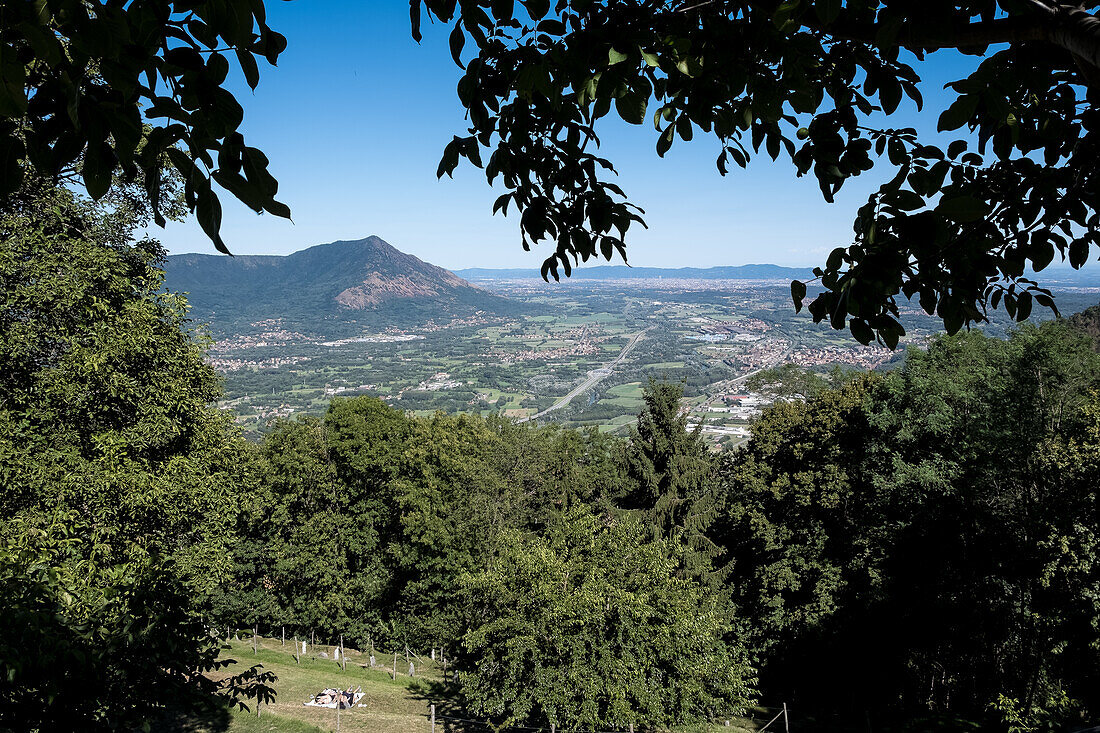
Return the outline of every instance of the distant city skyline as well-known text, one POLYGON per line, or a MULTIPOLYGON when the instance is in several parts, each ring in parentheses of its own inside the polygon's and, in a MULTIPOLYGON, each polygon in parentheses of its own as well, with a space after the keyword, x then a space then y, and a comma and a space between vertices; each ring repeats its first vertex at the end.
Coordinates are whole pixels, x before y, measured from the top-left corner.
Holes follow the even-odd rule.
MULTIPOLYGON (((289 45, 277 68, 261 68, 261 84, 253 94, 239 78, 232 87, 245 109, 244 129, 248 143, 265 151, 280 182, 280 198, 292 208, 294 223, 270 216, 257 216, 224 193, 223 237, 234 254, 287 254, 313 245, 377 235, 399 249, 446 268, 536 268, 551 251, 549 244, 527 253, 521 249, 517 216, 491 216, 492 203, 500 191, 487 186, 481 171, 462 164, 453 179, 436 180, 435 171, 442 149, 454 134, 464 134, 463 111, 454 92, 460 72, 450 59, 444 27, 430 27, 419 46, 409 36, 407 4, 334 1, 323 3, 271 3, 267 9, 271 26, 287 35, 289 45)), ((619 183, 633 202, 646 210, 647 231, 638 226, 627 235, 627 250, 631 265, 650 267, 701 267, 762 263, 801 267, 819 265, 832 248, 850 244, 854 211, 889 173, 884 168, 848 183, 832 205, 824 203, 813 176, 796 179, 791 163, 758 155, 746 170, 735 168, 723 179, 716 170, 717 141, 700 134, 693 143, 678 142, 663 160, 654 153, 655 133, 650 125, 635 127, 608 118, 600 129, 604 154, 619 168, 619 183)), ((917 69, 925 74, 925 110, 918 114, 908 100, 883 126, 933 130, 940 110, 953 93, 942 91, 943 82, 965 76, 974 59, 945 52, 917 69)), ((149 230, 174 254, 215 251, 194 220, 149 230)))

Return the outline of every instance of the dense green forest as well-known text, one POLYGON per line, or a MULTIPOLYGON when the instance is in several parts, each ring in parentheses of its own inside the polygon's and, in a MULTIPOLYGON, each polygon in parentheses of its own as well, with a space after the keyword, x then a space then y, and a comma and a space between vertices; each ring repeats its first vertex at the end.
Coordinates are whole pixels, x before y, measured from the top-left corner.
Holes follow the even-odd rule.
POLYGON ((417 418, 371 398, 335 399, 324 416, 278 421, 259 444, 243 440, 230 415, 213 408, 221 389, 181 297, 163 294, 157 243, 133 238, 142 212, 89 204, 65 189, 31 183, 0 217, 0 512, 0 614, 7 626, 0 640, 0 721, 9 730, 130 729, 163 713, 163 700, 249 704, 272 693, 261 667, 214 684, 220 636, 228 625, 335 639, 362 648, 444 649, 454 672, 447 683, 470 715, 493 722, 583 730, 632 723, 641 730, 727 718, 754 704, 785 703, 820 730, 868 721, 877 729, 977 726, 989 730, 1044 730, 1084 723, 1100 713, 1100 360, 1088 333, 1090 317, 1022 327, 1003 340, 972 333, 938 338, 889 374, 837 373, 826 379, 785 371, 808 399, 779 402, 758 420, 746 448, 720 454, 709 452, 679 409, 683 385, 652 382, 630 438, 460 414, 417 418), (67 705, 30 704, 63 689, 67 705), (176 691, 168 697, 137 694, 152 685, 176 691))

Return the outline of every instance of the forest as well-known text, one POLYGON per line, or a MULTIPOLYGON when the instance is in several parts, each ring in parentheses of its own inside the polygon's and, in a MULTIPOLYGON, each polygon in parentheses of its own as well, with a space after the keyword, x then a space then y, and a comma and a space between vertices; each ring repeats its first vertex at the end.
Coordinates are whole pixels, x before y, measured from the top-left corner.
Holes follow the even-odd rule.
MULTIPOLYGON (((371 398, 333 399, 323 415, 278 421, 256 442, 218 404, 224 385, 206 359, 208 332, 164 285, 165 250, 148 231, 192 215, 213 248, 228 255, 220 193, 258 214, 290 219, 266 153, 245 143, 243 99, 288 49, 288 38, 270 27, 264 0, 39 0, 4 4, 0 16, 0 634, 0 731, 163 731, 189 710, 259 710, 277 696, 273 671, 227 658, 233 626, 383 649, 442 649, 450 664, 445 691, 480 729, 687 731, 781 703, 806 731, 1080 731, 1100 720, 1100 308, 1034 326, 1033 306, 1057 314, 1053 292, 1031 278, 1059 259, 1077 270, 1094 258, 1100 234, 1098 6, 1052 0, 927 2, 862 0, 411 0, 406 28, 418 44, 434 25, 462 76, 454 88, 466 131, 442 146, 437 178, 471 166, 502 190, 491 211, 516 215, 522 248, 544 247, 543 279, 558 279, 585 261, 626 257, 626 234, 647 224, 598 146, 608 124, 652 125, 657 157, 703 136, 718 144, 717 171, 783 158, 830 203, 860 175, 886 173, 854 213, 850 239, 789 290, 793 308, 865 345, 899 347, 902 309, 917 305, 945 330, 888 373, 776 374, 781 399, 751 424, 752 437, 735 451, 711 452, 680 410, 686 383, 652 381, 626 437, 466 414, 413 415, 371 398), (1000 307, 1019 325, 1002 339, 972 331, 1000 307), (937 130, 910 128, 898 106, 924 107, 926 89, 937 130), (950 54, 945 88, 931 56, 950 54)), ((414 129, 425 81, 402 84, 400 125, 414 129)), ((312 107, 333 121, 332 100, 296 93, 281 108, 312 107)), ((387 77, 397 71, 385 51, 356 38, 387 77)), ((287 132, 302 151, 330 128, 287 132)), ((402 217, 447 215, 419 208, 415 191, 402 217)), ((338 90, 374 98, 380 85, 338 90)), ((310 86, 341 69, 302 75, 310 86)))
POLYGON ((1084 724, 1100 713, 1100 358, 1094 338, 1096 313, 1020 327, 1003 340, 973 332, 939 337, 890 373, 838 373, 825 380, 786 369, 779 374, 806 398, 779 402, 760 416, 744 449, 714 454, 686 424, 680 383, 651 382, 630 437, 463 414, 416 417, 368 397, 333 400, 324 416, 281 420, 258 442, 245 441, 229 414, 214 407, 222 388, 182 297, 163 293, 159 245, 136 235, 142 211, 93 204, 63 187, 29 182, 0 220, 0 483, 0 614, 7 628, 0 638, 0 719, 9 730, 129 730, 165 715, 164 705, 253 705, 274 695, 270 675, 258 665, 231 677, 218 676, 220 639, 228 625, 343 640, 349 647, 444 649, 455 673, 447 682, 469 715, 501 727, 527 725, 586 731, 630 723, 645 731, 729 718, 756 704, 785 702, 823 731, 870 720, 876 729, 925 730, 934 724, 1000 731, 1046 730, 1084 724), (65 689, 66 705, 32 704, 65 689), (166 697, 133 694, 151 686, 174 691, 166 697))

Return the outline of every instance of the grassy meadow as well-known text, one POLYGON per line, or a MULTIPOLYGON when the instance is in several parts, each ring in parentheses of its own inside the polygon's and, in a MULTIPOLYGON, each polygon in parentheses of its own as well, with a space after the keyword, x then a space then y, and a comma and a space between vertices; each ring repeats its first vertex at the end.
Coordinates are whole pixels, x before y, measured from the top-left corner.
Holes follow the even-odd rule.
MULTIPOLYGON (((339 731, 346 733, 431 733, 430 705, 435 702, 437 710, 436 731, 467 732, 492 730, 484 725, 472 726, 446 722, 445 717, 464 717, 443 684, 441 667, 428 658, 411 657, 416 677, 408 677, 409 665, 401 651, 397 655, 397 680, 392 679, 393 655, 375 651, 376 667, 369 667, 369 654, 347 648, 347 671, 333 659, 333 647, 318 645, 296 663, 292 642, 260 637, 258 651, 254 653, 251 638, 230 641, 222 657, 237 660, 216 675, 222 677, 238 673, 257 663, 279 676, 273 686, 278 694, 275 703, 262 706, 258 718, 255 711, 227 711, 204 718, 179 716, 154 729, 174 733, 325 733, 337 730, 337 710, 304 706, 305 702, 326 687, 362 686, 364 706, 340 711, 339 731)), ((689 728, 682 731, 747 733, 758 728, 751 720, 738 719, 726 724, 689 728)))

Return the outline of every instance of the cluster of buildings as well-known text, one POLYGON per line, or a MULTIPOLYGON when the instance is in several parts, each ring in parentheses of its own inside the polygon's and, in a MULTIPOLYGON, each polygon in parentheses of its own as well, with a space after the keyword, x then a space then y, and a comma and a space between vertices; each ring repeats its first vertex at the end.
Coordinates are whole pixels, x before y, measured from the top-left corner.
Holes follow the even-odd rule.
POLYGON ((420 382, 417 389, 428 391, 434 391, 457 388, 462 386, 466 383, 456 379, 453 379, 449 373, 445 372, 438 372, 429 379, 420 382))
POLYGON ((208 354, 207 361, 217 371, 224 373, 245 369, 270 369, 295 365, 303 362, 310 361, 311 357, 301 356, 284 356, 261 359, 253 359, 231 358, 208 354))
POLYGON ((829 366, 836 364, 845 365, 870 370, 888 362, 896 353, 883 348, 872 346, 825 346, 799 349, 792 358, 800 367, 829 366))
POLYGON ((373 384, 361 384, 357 386, 349 385, 334 387, 326 385, 324 392, 324 396, 333 396, 353 392, 359 392, 377 390, 379 385, 373 384))
MULTIPOLYGON (((494 316, 478 310, 474 315, 462 318, 455 318, 445 323, 437 323, 433 320, 429 320, 424 326, 419 329, 425 332, 436 332, 458 327, 483 326, 496 325, 506 321, 498 316, 494 316)), ((390 330, 399 334, 401 331, 397 329, 390 330)))
POLYGON ((751 370, 773 366, 781 361, 790 348, 790 342, 785 339, 768 339, 747 343, 737 350, 735 354, 731 354, 731 358, 735 358, 740 361, 751 370))
MULTIPOLYGON (((214 349, 220 352, 246 349, 270 347, 281 347, 291 343, 300 343, 309 340, 304 334, 280 328, 274 328, 251 334, 240 334, 226 337, 217 341, 214 349)), ((263 324, 267 322, 259 322, 263 324)))
POLYGON ((387 343, 404 342, 424 339, 423 335, 409 334, 399 330, 395 332, 387 332, 377 335, 353 337, 331 341, 324 342, 320 342, 319 345, 329 347, 341 346, 354 343, 387 343))

